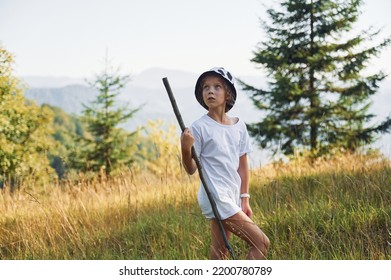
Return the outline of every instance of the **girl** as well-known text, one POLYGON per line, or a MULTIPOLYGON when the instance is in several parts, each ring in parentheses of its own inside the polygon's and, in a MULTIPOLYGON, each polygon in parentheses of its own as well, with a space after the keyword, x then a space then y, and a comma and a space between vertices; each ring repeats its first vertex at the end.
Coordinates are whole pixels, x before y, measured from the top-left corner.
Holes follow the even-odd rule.
MULTIPOLYGON (((231 118, 226 114, 233 106, 236 100, 236 91, 231 74, 223 68, 217 67, 201 74, 196 83, 195 94, 197 101, 209 112, 193 123, 191 127, 183 132, 181 138, 182 161, 188 174, 194 174, 197 168, 190 149, 194 145, 196 152, 199 157, 207 178, 210 183, 210 191, 214 199, 228 238, 233 233, 248 243, 250 248, 246 259, 265 259, 269 244, 269 240, 259 227, 255 225, 251 219, 253 213, 250 206, 249 183, 249 177, 247 153, 251 152, 248 133, 244 122, 236 118, 231 118)), ((198 193, 198 202, 202 211, 206 218, 211 220, 211 259, 226 259, 228 254, 222 235, 203 186, 201 186, 198 193)))

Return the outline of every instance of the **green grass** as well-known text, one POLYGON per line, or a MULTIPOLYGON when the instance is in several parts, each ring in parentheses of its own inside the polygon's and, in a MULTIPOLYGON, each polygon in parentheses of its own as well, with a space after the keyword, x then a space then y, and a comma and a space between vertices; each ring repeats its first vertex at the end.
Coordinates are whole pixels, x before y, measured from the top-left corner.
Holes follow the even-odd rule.
MULTIPOLYGON (((182 172, 181 176, 160 178, 147 174, 124 174, 115 180, 107 181, 84 182, 77 184, 70 184, 62 188, 57 187, 40 193, 22 191, 12 194, 4 192, 0 194, 0 259, 202 259, 209 259, 209 225, 200 212, 196 199, 198 180, 196 176, 190 178, 182 172)), ((391 259, 391 168, 389 162, 368 157, 346 156, 340 158, 312 163, 296 161, 288 165, 280 164, 265 167, 251 172, 251 203, 254 213, 254 220, 268 236, 271 242, 268 259, 346 259, 350 260, 391 259)), ((247 246, 239 238, 233 238, 232 245, 240 258, 245 258, 247 246)))

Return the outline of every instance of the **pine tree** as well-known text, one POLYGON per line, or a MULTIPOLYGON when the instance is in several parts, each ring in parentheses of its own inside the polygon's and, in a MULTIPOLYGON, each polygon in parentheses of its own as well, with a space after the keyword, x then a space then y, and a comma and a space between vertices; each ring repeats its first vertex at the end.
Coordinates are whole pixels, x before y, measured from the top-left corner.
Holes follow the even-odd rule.
POLYGON ((260 43, 251 61, 264 67, 271 81, 268 90, 258 89, 241 81, 244 90, 248 92, 256 107, 267 112, 266 117, 259 122, 248 125, 250 134, 256 138, 262 147, 270 146, 276 152, 278 148, 286 155, 292 154, 297 150, 311 150, 313 155, 319 155, 338 150, 355 150, 359 147, 374 142, 379 133, 389 132, 391 127, 391 118, 387 119, 378 125, 367 125, 374 115, 367 113, 371 104, 370 97, 376 93, 380 82, 387 76, 381 72, 364 76, 363 71, 367 66, 370 59, 380 54, 381 50, 390 44, 390 38, 384 39, 378 44, 372 43, 381 30, 372 31, 369 29, 352 36, 353 25, 358 19, 361 0, 338 1, 334 0, 284 0, 279 9, 268 9, 267 13, 272 23, 262 22, 267 35, 266 40, 260 43))
POLYGON ((83 137, 78 141, 81 145, 74 155, 73 161, 72 165, 85 171, 93 171, 95 172, 104 170, 106 175, 110 175, 112 172, 120 167, 131 164, 133 157, 135 147, 132 139, 137 132, 130 133, 119 127, 119 125, 132 118, 139 109, 130 110, 124 106, 119 108, 116 104, 116 99, 129 80, 129 76, 122 76, 110 69, 106 61, 106 67, 102 74, 98 75, 95 80, 91 85, 100 92, 90 106, 84 105, 85 109, 83 112, 83 119, 86 124, 86 129, 90 137, 83 137))

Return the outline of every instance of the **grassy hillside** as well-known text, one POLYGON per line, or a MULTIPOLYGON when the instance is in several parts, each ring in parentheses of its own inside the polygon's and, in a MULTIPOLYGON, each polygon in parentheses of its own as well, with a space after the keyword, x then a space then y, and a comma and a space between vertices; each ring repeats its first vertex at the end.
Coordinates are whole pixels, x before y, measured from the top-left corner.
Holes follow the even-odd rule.
MULTIPOLYGON (((207 259, 209 255, 209 225, 200 213, 196 199, 198 180, 197 176, 189 177, 183 172, 180 176, 161 175, 160 177, 143 172, 126 172, 116 179, 89 181, 81 179, 77 183, 73 182, 38 193, 21 191, 15 194, 0 193, 0 259, 207 259)), ((297 160, 289 165, 279 164, 264 167, 251 172, 251 200, 256 222, 272 240, 268 259, 391 259, 391 167, 389 162, 370 157, 345 156, 337 159, 313 163, 297 160)), ((231 243, 240 257, 244 259, 246 246, 241 240, 234 238, 231 243)))

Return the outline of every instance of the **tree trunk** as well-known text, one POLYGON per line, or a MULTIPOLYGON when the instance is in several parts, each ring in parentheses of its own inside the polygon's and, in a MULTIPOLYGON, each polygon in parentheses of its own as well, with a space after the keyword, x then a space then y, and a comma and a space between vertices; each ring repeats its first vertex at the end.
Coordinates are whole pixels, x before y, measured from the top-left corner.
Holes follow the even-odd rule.
MULTIPOLYGON (((309 85, 310 107, 310 141, 311 151, 316 151, 318 144, 318 121, 315 113, 318 109, 320 102, 319 98, 317 95, 314 84, 315 84, 315 78, 313 65, 309 64, 309 85)), ((314 46, 314 18, 313 3, 311 0, 311 8, 310 29, 311 27, 310 36, 311 39, 310 44, 310 52, 312 57, 315 53, 314 46)))

